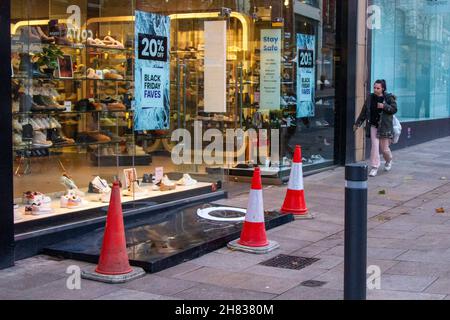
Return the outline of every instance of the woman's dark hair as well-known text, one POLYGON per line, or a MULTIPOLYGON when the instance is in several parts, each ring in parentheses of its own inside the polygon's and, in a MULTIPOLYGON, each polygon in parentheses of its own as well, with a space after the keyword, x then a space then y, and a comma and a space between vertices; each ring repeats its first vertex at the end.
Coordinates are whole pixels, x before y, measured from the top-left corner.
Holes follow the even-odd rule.
POLYGON ((380 80, 376 80, 375 83, 376 84, 381 84, 383 91, 384 94, 387 90, 387 88, 386 81, 383 79, 378 79, 380 80))

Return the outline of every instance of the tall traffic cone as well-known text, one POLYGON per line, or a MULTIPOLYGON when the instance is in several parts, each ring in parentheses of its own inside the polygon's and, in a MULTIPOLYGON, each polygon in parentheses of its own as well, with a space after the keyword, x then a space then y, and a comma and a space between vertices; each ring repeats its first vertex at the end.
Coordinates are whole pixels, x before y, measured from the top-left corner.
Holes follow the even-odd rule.
POLYGON ((262 187, 260 168, 258 166, 254 171, 247 209, 246 215, 241 235, 239 240, 231 241, 228 245, 229 249, 253 253, 262 254, 270 252, 279 247, 279 244, 273 241, 268 241, 266 234, 264 218, 262 187))
POLYGON ((124 225, 120 192, 120 187, 118 182, 114 182, 111 194, 102 246, 98 265, 94 271, 82 271, 82 278, 110 283, 121 283, 129 281, 145 275, 144 269, 138 268, 134 268, 130 267, 126 246, 125 230, 124 225))
POLYGON ((298 144, 295 149, 293 161, 291 168, 290 176, 287 193, 283 204, 281 210, 282 213, 293 214, 295 218, 299 219, 304 218, 312 218, 308 211, 306 204, 304 192, 303 176, 302 163, 302 155, 301 148, 298 144))

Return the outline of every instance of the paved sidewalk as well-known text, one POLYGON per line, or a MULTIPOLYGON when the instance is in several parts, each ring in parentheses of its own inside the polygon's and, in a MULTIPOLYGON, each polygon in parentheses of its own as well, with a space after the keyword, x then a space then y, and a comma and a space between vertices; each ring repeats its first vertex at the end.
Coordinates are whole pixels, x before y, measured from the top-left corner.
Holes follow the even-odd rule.
MULTIPOLYGON (((343 299, 344 243, 344 167, 305 178, 305 187, 307 206, 317 216, 314 220, 294 222, 269 231, 269 238, 280 243, 280 249, 267 255, 260 256, 231 251, 225 248, 163 271, 123 285, 110 285, 82 280, 81 290, 68 290, 66 268, 74 264, 83 267, 89 264, 68 260, 59 261, 46 256, 38 256, 17 262, 16 266, 0 272, 0 299, 231 299, 235 300, 296 299, 343 299), (259 263, 279 254, 319 258, 318 262, 301 270, 290 270, 263 266, 259 263), (313 288, 301 284, 308 280, 324 281, 324 286, 313 288)), ((395 152, 393 172, 383 173, 369 181, 368 264, 381 267, 381 290, 368 290, 368 299, 450 299, 450 141, 450 137, 395 152), (436 209, 443 207, 446 212, 437 214, 436 209)), ((265 210, 280 208, 287 187, 269 186, 264 189, 265 210)), ((245 207, 247 203, 247 195, 238 195, 222 202, 245 207)))

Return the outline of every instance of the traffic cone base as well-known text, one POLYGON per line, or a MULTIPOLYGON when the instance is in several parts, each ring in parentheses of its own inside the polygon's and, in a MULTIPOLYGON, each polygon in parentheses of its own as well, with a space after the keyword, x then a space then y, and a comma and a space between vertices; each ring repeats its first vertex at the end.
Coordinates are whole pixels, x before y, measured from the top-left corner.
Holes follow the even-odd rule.
POLYGON ((230 250, 240 251, 248 253, 259 254, 266 254, 280 247, 278 243, 274 241, 269 240, 267 245, 266 246, 258 247, 251 247, 239 244, 239 240, 235 240, 230 242, 229 242, 227 246, 230 250))
POLYGON ((111 275, 103 274, 96 272, 95 268, 92 267, 82 271, 81 276, 84 279, 113 284, 123 283, 134 280, 141 277, 145 276, 145 271, 141 268, 131 268, 130 272, 125 274, 111 275))
POLYGON ((268 245, 268 242, 264 223, 255 223, 247 221, 243 226, 243 229, 241 233, 241 237, 239 240, 239 244, 244 246, 255 247, 263 247, 268 245))
POLYGON ((291 213, 295 215, 303 215, 307 214, 308 210, 306 206, 306 204, 304 194, 304 190, 296 190, 288 189, 287 192, 286 198, 282 207, 281 210, 282 213, 291 213))

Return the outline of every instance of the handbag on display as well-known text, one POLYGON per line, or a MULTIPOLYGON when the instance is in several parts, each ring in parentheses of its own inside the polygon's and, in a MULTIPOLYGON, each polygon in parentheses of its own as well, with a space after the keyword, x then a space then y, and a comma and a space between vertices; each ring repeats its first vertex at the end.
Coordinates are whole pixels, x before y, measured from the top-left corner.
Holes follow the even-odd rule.
POLYGON ((399 143, 398 142, 401 135, 402 127, 398 119, 394 114, 393 119, 393 129, 394 133, 393 144, 399 143))

